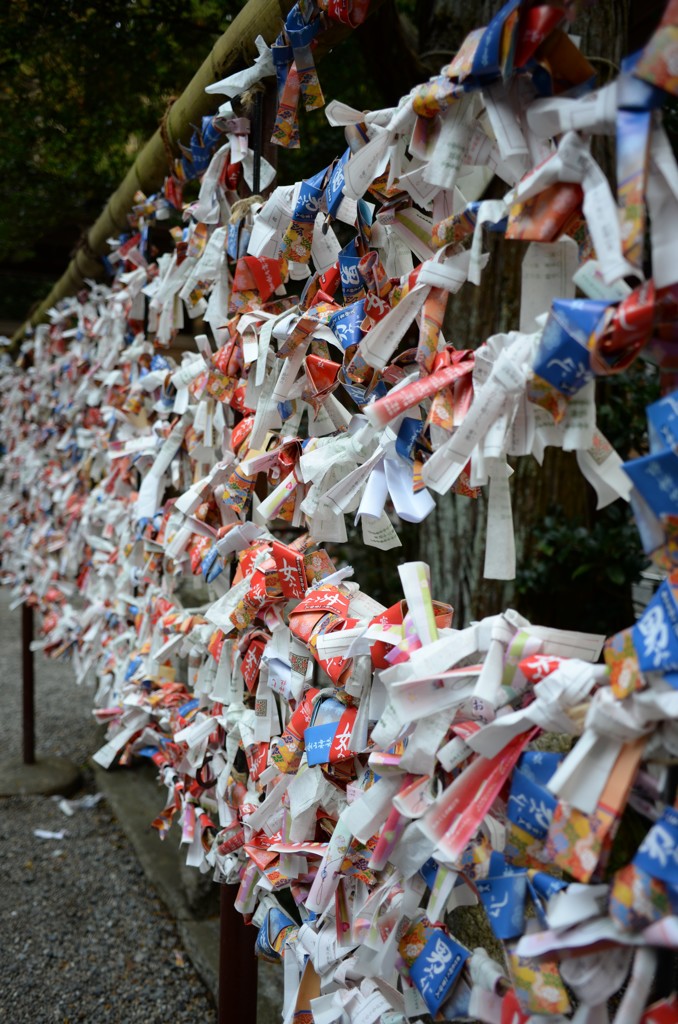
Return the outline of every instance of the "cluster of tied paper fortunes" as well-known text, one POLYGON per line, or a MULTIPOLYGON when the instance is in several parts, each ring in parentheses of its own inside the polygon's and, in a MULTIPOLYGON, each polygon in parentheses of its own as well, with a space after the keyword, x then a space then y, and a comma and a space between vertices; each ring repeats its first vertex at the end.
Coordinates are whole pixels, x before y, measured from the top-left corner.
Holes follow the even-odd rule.
MULTIPOLYGON (((674 576, 678 487, 676 395, 668 394, 649 409, 650 454, 624 465, 595 426, 594 377, 623 370, 643 349, 670 382, 678 318, 678 169, 662 124, 661 102, 678 91, 678 3, 672 1, 651 42, 600 89, 559 5, 513 3, 466 39, 451 64, 392 108, 364 113, 332 101, 325 111, 346 151, 314 177, 244 203, 229 189, 235 176, 253 173, 247 119, 235 119, 228 101, 202 132, 221 143, 204 167, 198 200, 186 206, 173 251, 151 261, 148 224, 169 213, 168 193, 140 199, 133 231, 113 245, 114 282, 64 302, 24 348, 32 368, 4 373, 4 568, 21 601, 30 595, 44 611, 42 644, 49 654, 72 657, 79 680, 97 678, 96 715, 110 726, 100 765, 151 757, 168 791, 155 824, 163 837, 176 819, 189 864, 239 886, 236 907, 258 930, 258 953, 284 962, 284 1022, 396 1024, 426 1016, 501 1024, 542 1016, 593 1024, 678 1021, 678 1000, 652 988, 658 963, 678 942, 678 814, 667 776, 678 755, 678 576, 674 576), (397 549, 399 520, 423 523, 437 496, 453 490, 469 502, 487 487, 490 518, 485 574, 509 579, 514 571, 507 456, 541 457, 547 444, 574 451, 601 504, 631 499, 645 547, 670 573, 637 623, 611 639, 535 626, 511 609, 463 628, 430 591, 426 564, 400 564, 401 590, 388 608, 374 600, 322 544, 346 541, 346 518, 359 523, 365 545, 397 549), (520 325, 477 346, 458 322, 453 345, 440 332, 447 304, 493 271, 482 251, 485 230, 528 241, 520 325), (492 949, 469 948, 451 926, 481 906, 496 939, 492 949), (590 153, 595 135, 616 136, 617 194, 590 153), (187 317, 205 321, 194 350, 173 358, 170 345, 187 317), (620 860, 615 839, 623 812, 644 825, 634 847, 620 860), (536 740, 550 732, 573 737, 569 754, 546 752, 536 740), (187 579, 200 582, 210 599, 196 608, 181 602, 187 579), (495 174, 506 183, 503 199, 476 201, 495 174)), ((209 88, 233 98, 263 75, 278 73, 280 142, 295 142, 295 103, 319 98, 309 45, 317 8, 293 11, 288 44, 261 49, 254 67, 209 88)))

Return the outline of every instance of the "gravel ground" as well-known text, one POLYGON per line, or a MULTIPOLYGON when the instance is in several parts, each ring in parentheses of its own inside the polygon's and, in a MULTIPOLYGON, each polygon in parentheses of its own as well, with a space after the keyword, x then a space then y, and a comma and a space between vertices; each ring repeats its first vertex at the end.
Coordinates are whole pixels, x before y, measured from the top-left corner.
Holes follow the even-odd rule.
MULTIPOLYGON (((188 961, 171 918, 148 884, 129 843, 104 801, 66 817, 52 798, 0 798, 0 1020, 12 1024, 71 1024, 84 1021, 99 1024, 165 1024, 213 1024, 217 1017, 211 996, 188 961), (65 831, 63 839, 38 839, 33 830, 65 831)), ((98 744, 99 734, 90 715, 92 692, 76 686, 68 664, 53 663, 36 653, 36 756, 64 756, 82 768, 85 784, 78 797, 95 791, 86 761, 98 744)), ((21 756, 21 708, 20 611, 9 612, 9 593, 0 590, 0 763, 21 756)))

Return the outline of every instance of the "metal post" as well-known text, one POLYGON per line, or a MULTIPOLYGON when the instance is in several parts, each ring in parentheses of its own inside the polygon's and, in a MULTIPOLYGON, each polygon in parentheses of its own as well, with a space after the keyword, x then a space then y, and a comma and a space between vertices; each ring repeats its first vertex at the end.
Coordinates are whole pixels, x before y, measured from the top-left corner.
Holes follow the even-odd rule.
POLYGON ((25 765, 35 765, 35 742, 34 683, 34 662, 33 653, 30 646, 33 640, 34 630, 34 616, 33 607, 26 602, 22 603, 22 667, 23 689, 23 761, 25 765))
POLYGON ((218 1010, 218 1024, 256 1024, 257 1014, 257 960, 254 953, 256 929, 245 925, 242 917, 235 908, 234 904, 239 886, 222 884, 220 896, 220 932, 218 1010))

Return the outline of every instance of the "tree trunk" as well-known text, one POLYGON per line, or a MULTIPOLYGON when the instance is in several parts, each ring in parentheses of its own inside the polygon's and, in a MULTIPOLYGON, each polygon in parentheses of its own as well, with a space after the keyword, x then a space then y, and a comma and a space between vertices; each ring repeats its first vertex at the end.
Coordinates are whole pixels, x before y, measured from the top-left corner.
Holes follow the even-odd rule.
MULTIPOLYGON (((418 556, 431 566, 433 595, 454 605, 456 626, 516 604, 515 583, 484 580, 482 576, 487 516, 486 496, 475 499, 449 494, 437 500, 436 510, 422 525, 418 537, 418 556)), ((479 288, 467 284, 449 303, 446 338, 458 347, 476 347, 492 335, 519 327, 521 265, 526 246, 522 243, 506 241, 501 235, 485 234, 485 247, 491 254, 479 288)), ((542 468, 528 456, 515 460, 511 487, 518 567, 537 557, 533 533, 552 505, 562 509, 569 519, 591 524, 591 492, 579 471, 573 455, 549 448, 542 468)), ((418 9, 419 55, 434 67, 441 67, 458 48, 469 30, 488 23, 499 7, 493 0, 423 0, 418 9)), ((596 6, 583 8, 571 31, 581 37, 581 47, 605 81, 616 75, 629 36, 630 0, 601 0, 596 6)), ((534 608, 520 604, 519 609, 537 621, 561 625, 576 622, 576 607, 560 608, 545 595, 534 608)), ((497 182, 499 195, 505 187, 497 182)))

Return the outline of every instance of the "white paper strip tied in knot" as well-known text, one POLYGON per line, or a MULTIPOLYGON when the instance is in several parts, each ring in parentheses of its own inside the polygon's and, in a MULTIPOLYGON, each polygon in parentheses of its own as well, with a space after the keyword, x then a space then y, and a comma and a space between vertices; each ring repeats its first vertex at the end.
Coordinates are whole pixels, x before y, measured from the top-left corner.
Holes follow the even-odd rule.
MULTIPOLYGON (((202 179, 197 203, 193 205, 191 212, 195 219, 209 225, 219 223, 222 214, 221 205, 223 198, 220 194, 219 182, 227 162, 230 162, 231 154, 230 143, 226 143, 215 152, 202 179)), ((227 210, 231 211, 226 203, 227 210)))
POLYGON ((486 618, 477 626, 479 651, 486 652, 481 671, 473 690, 473 718, 487 722, 493 719, 499 702, 506 651, 517 630, 528 624, 526 619, 510 609, 503 614, 486 618))
MULTIPOLYGON (((355 200, 362 198, 374 179, 385 169, 389 154, 389 150, 400 137, 409 137, 415 120, 415 116, 409 97, 404 97, 398 108, 375 113, 385 115, 380 118, 370 118, 370 131, 374 135, 364 146, 351 156, 344 169, 345 180, 344 195, 355 200), (387 118, 386 126, 382 127, 377 124, 377 120, 383 120, 387 118)), ((339 108, 335 106, 332 112, 337 113, 339 108)), ((361 113, 360 120, 365 117, 361 113)))
POLYGON ((457 293, 468 278, 470 255, 467 250, 444 258, 444 250, 440 250, 435 257, 424 261, 414 286, 387 315, 368 331, 359 346, 359 353, 368 365, 378 368, 384 368, 389 362, 409 327, 413 323, 432 287, 442 287, 452 294, 457 293))
POLYGON ((275 75, 275 66, 273 61, 271 48, 267 45, 263 37, 260 35, 255 38, 255 43, 258 53, 252 64, 247 67, 205 87, 205 92, 210 94, 225 95, 231 98, 237 97, 266 77, 275 75))
POLYGON ((590 153, 590 143, 575 132, 564 133, 555 153, 537 168, 526 175, 506 198, 508 202, 523 202, 559 182, 579 183, 584 191, 583 211, 599 261, 604 281, 610 283, 635 272, 634 268, 627 262, 622 253, 621 231, 616 202, 606 177, 590 153))
POLYGON ((578 730, 568 715, 568 709, 581 703, 607 676, 607 669, 603 666, 597 666, 574 658, 565 662, 534 686, 535 701, 524 708, 504 714, 465 740, 471 748, 486 757, 494 757, 515 737, 536 725, 545 730, 576 735, 578 730))
POLYGON ((677 235, 678 227, 678 168, 669 140, 663 127, 657 125, 651 133, 648 176, 646 194, 648 209, 652 224, 650 240, 652 257, 652 277, 657 288, 666 287, 678 282, 678 270, 676 261, 678 257, 677 235))
POLYGON ((579 131, 588 134, 614 135, 616 130, 618 86, 616 81, 576 99, 569 97, 551 97, 534 100, 527 109, 525 115, 527 123, 532 131, 541 139, 551 139, 570 131, 579 131))
MULTIPOLYGON (((506 337, 506 347, 498 352, 488 378, 476 392, 470 409, 453 435, 439 447, 424 466, 422 475, 425 483, 438 493, 444 494, 453 486, 473 454, 489 435, 495 425, 498 429, 496 451, 504 453, 508 447, 511 427, 523 399, 526 383, 531 374, 531 359, 535 343, 535 335, 512 334, 506 337)), ((490 486, 484 575, 489 578, 513 579, 515 575, 515 545, 509 484, 511 472, 503 456, 487 459, 485 463, 490 486)), ((487 482, 481 478, 478 483, 487 482)))

